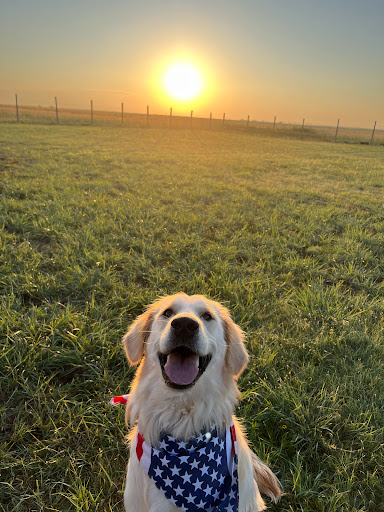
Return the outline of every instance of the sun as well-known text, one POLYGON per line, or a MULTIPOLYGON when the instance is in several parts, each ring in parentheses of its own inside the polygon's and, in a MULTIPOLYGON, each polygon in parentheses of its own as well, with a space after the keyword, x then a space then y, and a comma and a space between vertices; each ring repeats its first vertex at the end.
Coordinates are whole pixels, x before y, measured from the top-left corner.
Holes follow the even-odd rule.
POLYGON ((174 99, 182 101, 195 99, 201 93, 203 86, 203 82, 201 74, 197 68, 193 65, 188 63, 175 63, 168 67, 164 74, 164 85, 167 92, 174 99))

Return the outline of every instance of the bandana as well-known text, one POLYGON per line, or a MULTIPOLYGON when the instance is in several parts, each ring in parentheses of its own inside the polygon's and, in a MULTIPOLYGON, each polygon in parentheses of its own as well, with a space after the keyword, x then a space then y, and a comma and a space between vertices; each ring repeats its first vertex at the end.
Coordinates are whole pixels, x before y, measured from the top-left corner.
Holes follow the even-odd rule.
POLYGON ((237 446, 235 429, 233 425, 220 434, 215 427, 209 432, 203 431, 197 438, 191 438, 186 442, 180 441, 166 434, 162 434, 159 450, 147 445, 141 434, 137 433, 137 442, 136 453, 142 467, 158 488, 170 502, 183 511, 194 512, 238 512, 238 484, 237 461, 237 446))
POLYGON ((124 405, 127 403, 129 396, 129 394, 126 395, 116 396, 111 399, 110 401, 110 405, 117 405, 121 404, 124 405))

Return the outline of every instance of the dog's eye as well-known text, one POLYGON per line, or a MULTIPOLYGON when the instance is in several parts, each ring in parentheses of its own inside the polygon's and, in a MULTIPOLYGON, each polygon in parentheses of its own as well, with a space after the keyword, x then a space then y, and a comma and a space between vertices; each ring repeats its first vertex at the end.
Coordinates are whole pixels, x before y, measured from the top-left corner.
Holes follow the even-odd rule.
POLYGON ((205 312, 202 316, 203 319, 207 321, 209 321, 213 319, 212 315, 209 312, 205 312))
POLYGON ((170 318, 173 314, 173 310, 170 308, 166 309, 163 313, 163 316, 167 318, 170 318))

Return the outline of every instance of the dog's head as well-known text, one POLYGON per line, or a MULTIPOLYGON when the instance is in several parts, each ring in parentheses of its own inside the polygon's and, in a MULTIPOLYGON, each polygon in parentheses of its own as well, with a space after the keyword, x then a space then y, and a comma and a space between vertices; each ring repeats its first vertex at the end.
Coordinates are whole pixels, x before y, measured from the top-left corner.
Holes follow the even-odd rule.
POLYGON ((147 311, 135 320, 124 337, 123 341, 128 359, 131 364, 138 364, 143 356, 154 366, 158 368, 164 382, 168 387, 177 390, 184 390, 192 387, 208 372, 219 372, 226 371, 236 378, 240 375, 249 360, 244 345, 244 335, 240 328, 233 322, 227 309, 220 304, 199 295, 190 296, 181 293, 175 295, 164 297, 149 307, 147 311))

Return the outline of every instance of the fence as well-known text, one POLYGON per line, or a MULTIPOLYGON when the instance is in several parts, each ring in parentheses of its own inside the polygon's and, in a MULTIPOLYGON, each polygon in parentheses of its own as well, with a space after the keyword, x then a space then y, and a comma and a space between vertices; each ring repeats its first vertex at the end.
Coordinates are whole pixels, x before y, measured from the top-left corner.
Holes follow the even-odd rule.
POLYGON ((124 104, 121 102, 121 108, 117 112, 98 110, 94 110, 94 105, 91 99, 89 109, 80 109, 60 108, 57 97, 54 98, 54 105, 49 107, 19 106, 17 94, 15 105, 0 105, 0 123, 49 124, 84 126, 116 126, 138 128, 198 129, 207 130, 230 130, 273 135, 283 137, 289 137, 328 141, 384 145, 384 126, 377 125, 376 120, 372 129, 357 129, 340 126, 340 119, 331 127, 309 125, 304 118, 300 124, 290 124, 277 121, 276 115, 273 121, 269 122, 250 120, 249 114, 246 120, 238 120, 228 119, 224 112, 222 116, 215 118, 211 112, 209 118, 195 117, 193 111, 187 116, 176 116, 172 108, 168 115, 152 114, 148 105, 145 115, 124 112, 124 104))

